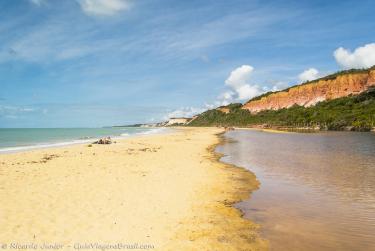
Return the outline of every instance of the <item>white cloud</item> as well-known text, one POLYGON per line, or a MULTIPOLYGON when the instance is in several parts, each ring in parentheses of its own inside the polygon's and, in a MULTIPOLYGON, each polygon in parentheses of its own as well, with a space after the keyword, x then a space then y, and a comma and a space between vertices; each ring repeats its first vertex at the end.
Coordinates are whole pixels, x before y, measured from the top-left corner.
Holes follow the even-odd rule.
POLYGON ((7 50, 0 50, 0 63, 10 61, 15 59, 35 63, 49 63, 57 61, 69 60, 84 57, 90 55, 98 55, 101 53, 119 53, 118 47, 125 43, 119 39, 94 39, 93 37, 97 35, 97 32, 90 32, 91 25, 84 25, 74 26, 76 19, 72 18, 65 22, 51 20, 35 27, 22 33, 22 36, 16 36, 4 44, 4 48, 10 48, 7 50))
MULTIPOLYGON (((107 55, 117 55, 122 54, 126 57, 144 55, 154 57, 163 61, 196 59, 203 55, 206 48, 224 44, 254 36, 269 26, 281 19, 289 17, 285 12, 282 16, 264 15, 271 10, 259 9, 249 12, 226 15, 213 19, 179 23, 180 20, 187 20, 198 10, 190 9, 179 12, 153 16, 144 20, 145 25, 141 25, 141 31, 134 33, 130 33, 126 36, 101 34, 103 32, 96 24, 77 15, 76 11, 69 4, 61 6, 61 11, 50 17, 45 21, 26 29, 19 27, 15 29, 9 29, 7 37, 2 43, 3 50, 0 50, 0 62, 15 60, 30 61, 43 64, 63 60, 69 60, 77 58, 82 58, 89 55, 107 57, 107 55), (176 27, 167 24, 178 22, 179 26, 176 33, 176 27)), ((85 13, 92 16, 107 16, 117 13, 121 14, 121 10, 125 11, 132 8, 135 1, 129 0, 74 0, 77 8, 81 9, 85 13)), ((102 71, 104 67, 98 66, 96 61, 90 59, 90 64, 102 71)), ((213 59, 204 56, 200 59, 207 63, 213 59)), ((49 3, 53 2, 48 0, 28 0, 49 3)), ((199 11, 210 13, 210 8, 205 8, 199 11)), ((107 29, 107 25, 117 25, 118 22, 106 24, 107 29)))
POLYGON ((191 117, 197 114, 201 113, 206 110, 208 109, 206 108, 188 107, 182 107, 182 108, 175 110, 167 114, 165 118, 166 120, 170 118, 181 117, 191 117))
POLYGON ((269 91, 273 92, 282 90, 290 86, 289 85, 289 84, 285 82, 281 81, 272 81, 274 82, 270 84, 273 86, 270 87, 266 86, 262 87, 262 90, 265 92, 269 92, 269 91))
POLYGON ((265 86, 261 88, 260 86, 250 83, 251 76, 254 70, 254 67, 247 65, 242 65, 231 72, 229 76, 225 82, 226 86, 230 88, 222 92, 217 98, 214 102, 207 104, 203 107, 184 107, 173 111, 168 114, 164 117, 165 120, 172 117, 191 117, 195 115, 203 112, 210 109, 215 109, 216 107, 229 105, 230 103, 243 101, 244 100, 248 100, 265 92, 270 91, 277 91, 286 88, 288 84, 280 81, 276 82, 270 87, 265 86))
POLYGON ((229 104, 235 99, 235 95, 236 95, 233 91, 229 90, 222 93, 217 97, 218 101, 216 103, 217 106, 225 105, 224 106, 229 104))
POLYGON ((19 108, 19 111, 22 112, 34 112, 35 110, 35 108, 31 108, 25 107, 27 108, 19 108))
POLYGON ((45 0, 30 0, 30 2, 34 4, 39 6, 45 2, 45 0))
POLYGON ((224 106, 234 102, 238 102, 247 101, 266 92, 272 91, 273 92, 281 90, 286 88, 290 85, 288 83, 280 81, 273 81, 273 83, 270 83, 270 86, 262 86, 255 84, 251 84, 251 77, 255 67, 248 65, 242 65, 231 72, 225 83, 230 89, 223 92, 218 96, 216 101, 214 102, 214 106, 224 106))
POLYGON ((201 55, 200 57, 201 61, 205 63, 209 63, 210 62, 210 58, 206 55, 201 55))
POLYGON ((298 76, 301 82, 305 82, 314 80, 318 78, 319 78, 320 75, 318 70, 314 68, 310 68, 304 71, 298 76))
POLYGON ((368 68, 374 65, 375 65, 375 43, 371 43, 371 44, 364 45, 366 46, 356 48, 353 52, 342 47, 341 47, 334 51, 334 56, 337 62, 341 67, 345 69, 356 68, 368 68))
POLYGON ((240 100, 244 100, 252 98, 262 93, 262 92, 257 85, 244 85, 237 89, 238 95, 238 99, 240 100))
POLYGON ((82 9, 87 15, 94 16, 111 16, 116 14, 121 11, 129 9, 130 5, 128 0, 77 0, 80 5, 82 9))
POLYGON ((18 118, 18 115, 35 112, 37 111, 37 109, 32 107, 15 106, 5 105, 0 105, 0 117, 12 118, 13 119, 18 118))
POLYGON ((250 79, 253 71, 255 71, 253 67, 249 65, 241 65, 243 66, 237 68, 230 73, 230 75, 225 82, 227 86, 231 88, 233 93, 232 98, 236 100, 243 100, 250 99, 262 93, 262 92, 261 88, 257 85, 253 84, 250 83, 250 79))
POLYGON ((249 80, 251 75, 254 70, 254 69, 252 66, 248 65, 242 65, 242 66, 237 68, 230 73, 230 75, 225 82, 227 85, 235 88, 236 87, 246 85, 249 80))

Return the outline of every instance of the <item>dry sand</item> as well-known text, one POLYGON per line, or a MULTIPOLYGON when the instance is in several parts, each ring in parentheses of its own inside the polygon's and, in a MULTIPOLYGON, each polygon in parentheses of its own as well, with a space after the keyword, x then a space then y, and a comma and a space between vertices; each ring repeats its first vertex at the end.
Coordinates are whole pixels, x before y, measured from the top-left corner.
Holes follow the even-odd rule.
POLYGON ((187 128, 163 135, 145 136, 123 140, 111 145, 79 145, 0 155, 0 244, 15 245, 35 244, 39 249, 44 244, 58 244, 61 250, 76 250, 86 244, 122 244, 137 245, 152 245, 157 250, 267 250, 267 242, 259 238, 256 225, 242 218, 240 212, 231 206, 235 202, 248 197, 251 190, 257 189, 258 184, 254 175, 242 169, 218 162, 219 156, 212 151, 221 140, 217 135, 222 129, 206 128, 187 128))

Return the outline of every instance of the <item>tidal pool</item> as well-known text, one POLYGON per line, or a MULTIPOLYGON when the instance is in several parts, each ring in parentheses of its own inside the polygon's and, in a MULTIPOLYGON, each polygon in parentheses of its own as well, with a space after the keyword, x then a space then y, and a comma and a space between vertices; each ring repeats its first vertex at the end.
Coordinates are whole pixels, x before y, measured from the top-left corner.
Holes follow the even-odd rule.
POLYGON ((224 154, 222 161, 246 168, 254 173, 261 184, 259 189, 252 194, 250 199, 237 204, 247 218, 261 225, 261 233, 264 239, 268 239, 272 250, 371 250, 375 250, 375 133, 333 132, 309 133, 275 133, 252 130, 236 130, 225 133, 226 143, 218 147, 217 151, 224 154))

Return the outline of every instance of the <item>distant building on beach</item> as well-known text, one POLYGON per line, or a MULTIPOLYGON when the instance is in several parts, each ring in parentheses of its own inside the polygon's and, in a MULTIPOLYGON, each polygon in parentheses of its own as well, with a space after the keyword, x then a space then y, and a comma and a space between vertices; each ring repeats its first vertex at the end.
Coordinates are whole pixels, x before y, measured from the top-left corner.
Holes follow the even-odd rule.
POLYGON ((167 121, 166 126, 179 125, 184 125, 191 121, 191 118, 186 118, 182 117, 180 118, 171 118, 167 121))

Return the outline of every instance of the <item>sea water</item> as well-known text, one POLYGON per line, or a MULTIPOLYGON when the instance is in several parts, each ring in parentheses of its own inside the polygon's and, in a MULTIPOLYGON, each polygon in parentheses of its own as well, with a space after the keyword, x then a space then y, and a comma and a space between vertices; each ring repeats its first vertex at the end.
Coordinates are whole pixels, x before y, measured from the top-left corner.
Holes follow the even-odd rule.
POLYGON ((87 143, 92 142, 101 137, 110 137, 121 138, 128 137, 133 135, 146 134, 161 132, 163 128, 126 127, 112 127, 110 128, 0 128, 0 153, 8 152, 21 151, 31 149, 59 146, 81 143, 87 143))

